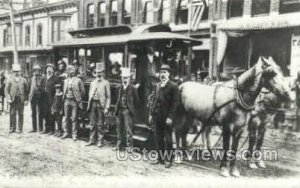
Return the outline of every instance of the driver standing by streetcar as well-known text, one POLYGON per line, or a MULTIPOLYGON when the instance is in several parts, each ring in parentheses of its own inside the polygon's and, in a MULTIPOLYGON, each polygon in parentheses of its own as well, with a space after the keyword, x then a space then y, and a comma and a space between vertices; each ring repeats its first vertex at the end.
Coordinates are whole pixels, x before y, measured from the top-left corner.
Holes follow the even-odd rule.
POLYGON ((149 118, 149 123, 154 125, 156 145, 158 152, 158 156, 157 161, 153 164, 165 164, 167 169, 172 166, 173 157, 172 153, 173 147, 172 135, 173 125, 173 121, 177 107, 178 109, 180 99, 178 86, 174 82, 170 81, 170 75, 171 69, 169 65, 162 65, 160 69, 160 82, 157 84, 155 94, 154 102, 150 110, 151 114, 149 118), (161 155, 167 156, 171 156, 170 158, 164 159, 161 155), (164 151, 168 153, 168 155, 164 155, 164 151))

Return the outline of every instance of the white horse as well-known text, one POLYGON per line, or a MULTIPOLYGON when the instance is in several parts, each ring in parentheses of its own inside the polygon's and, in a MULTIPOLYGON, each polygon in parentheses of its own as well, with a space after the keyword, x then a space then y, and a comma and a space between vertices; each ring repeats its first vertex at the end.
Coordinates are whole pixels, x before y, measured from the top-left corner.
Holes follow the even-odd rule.
MULTIPOLYGON (((220 85, 216 85, 210 86, 194 82, 186 82, 180 86, 182 106, 178 114, 178 119, 186 120, 189 115, 208 125, 217 124, 222 125, 223 135, 223 148, 225 154, 221 162, 221 174, 224 176, 230 176, 230 172, 234 176, 240 176, 239 170, 236 166, 236 162, 235 157, 242 131, 250 117, 250 113, 254 106, 254 103, 262 88, 264 87, 277 95, 284 96, 289 96, 288 87, 284 82, 284 78, 280 67, 270 58, 260 57, 255 65, 240 76, 235 80, 228 81, 220 85), (230 171, 229 169, 227 161, 228 153, 229 149, 233 150, 234 159, 230 161, 230 171), (232 145, 230 149, 230 138, 232 139, 232 145)), ((184 121, 180 122, 182 126, 187 125, 184 121)))

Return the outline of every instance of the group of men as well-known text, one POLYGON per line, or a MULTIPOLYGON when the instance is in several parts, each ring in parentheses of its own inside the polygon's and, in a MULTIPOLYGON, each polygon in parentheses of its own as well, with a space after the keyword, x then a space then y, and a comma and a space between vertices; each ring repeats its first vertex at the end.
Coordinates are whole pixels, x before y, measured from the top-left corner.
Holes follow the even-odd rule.
MULTIPOLYGON (((58 63, 59 70, 55 71, 55 66, 51 64, 46 64, 46 75, 42 74, 41 68, 38 64, 33 67, 33 76, 28 83, 21 75, 21 67, 17 64, 13 64, 12 70, 13 74, 5 86, 5 94, 10 105, 10 133, 16 132, 21 133, 23 129, 23 114, 25 105, 30 101, 32 113, 32 128, 31 133, 35 132, 39 132, 43 134, 56 135, 63 139, 71 138, 75 141, 78 139, 77 134, 77 128, 78 124, 77 119, 79 109, 83 109, 82 100, 86 91, 82 80, 76 76, 76 67, 73 65, 66 66, 61 60, 58 63), (18 124, 16 120, 18 115, 18 124), (66 67, 66 74, 64 70, 66 67)), ((156 85, 154 102, 150 108, 149 122, 152 124, 155 131, 157 148, 158 150, 170 152, 173 148, 172 135, 172 127, 174 115, 179 103, 179 93, 177 85, 170 80, 171 67, 163 63, 159 70, 157 77, 159 81, 156 85)), ((138 87, 131 83, 131 73, 129 68, 121 68, 121 85, 118 89, 118 94, 116 106, 113 113, 117 121, 117 142, 116 149, 124 150, 133 146, 133 123, 136 116, 137 107, 139 103, 138 87)), ((88 103, 86 111, 90 117, 90 135, 89 141, 86 146, 96 145, 99 147, 103 147, 105 134, 104 125, 104 119, 109 110, 111 102, 110 84, 104 77, 104 72, 105 68, 104 63, 98 63, 96 69, 96 78, 91 82, 88 94, 88 103)), ((172 159, 166 161, 159 156, 155 164, 166 164, 166 167, 170 167, 172 163, 172 159)))

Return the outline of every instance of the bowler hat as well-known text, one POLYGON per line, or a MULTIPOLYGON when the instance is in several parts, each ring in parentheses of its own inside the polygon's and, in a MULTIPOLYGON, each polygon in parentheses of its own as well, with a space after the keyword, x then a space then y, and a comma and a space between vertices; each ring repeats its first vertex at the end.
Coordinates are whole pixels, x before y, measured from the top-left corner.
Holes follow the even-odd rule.
POLYGON ((165 64, 163 64, 160 68, 160 70, 168 70, 170 72, 171 69, 169 65, 165 64))
POLYGON ((46 66, 46 68, 51 67, 54 69, 55 69, 55 66, 52 64, 48 63, 46 66))
POLYGON ((12 71, 21 71, 21 67, 20 64, 18 64, 14 63, 12 66, 12 71))
POLYGON ((105 66, 103 62, 98 62, 97 64, 96 62, 96 67, 95 71, 98 72, 103 72, 105 70, 105 66))
POLYGON ((67 70, 68 73, 75 73, 76 70, 74 66, 72 65, 68 65, 67 70))

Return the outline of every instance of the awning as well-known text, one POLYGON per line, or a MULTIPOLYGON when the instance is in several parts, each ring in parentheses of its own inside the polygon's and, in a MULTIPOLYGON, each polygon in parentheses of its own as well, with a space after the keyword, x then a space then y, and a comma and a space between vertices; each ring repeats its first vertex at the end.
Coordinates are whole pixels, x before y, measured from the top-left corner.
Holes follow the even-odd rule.
POLYGON ((167 32, 152 32, 150 33, 144 33, 136 34, 134 33, 118 35, 100 36, 81 38, 74 38, 59 42, 50 44, 51 46, 56 47, 78 46, 88 46, 103 45, 118 44, 122 44, 130 42, 146 41, 157 40, 175 40, 182 41, 185 43, 193 45, 200 45, 203 43, 202 42, 196 39, 184 36, 184 35, 167 32))
POLYGON ((294 13, 292 14, 276 15, 270 16, 266 16, 247 18, 242 18, 232 19, 221 22, 219 22, 218 27, 219 29, 224 30, 256 30, 275 29, 290 28, 295 27, 299 27, 300 25, 300 14, 298 13, 294 13))

